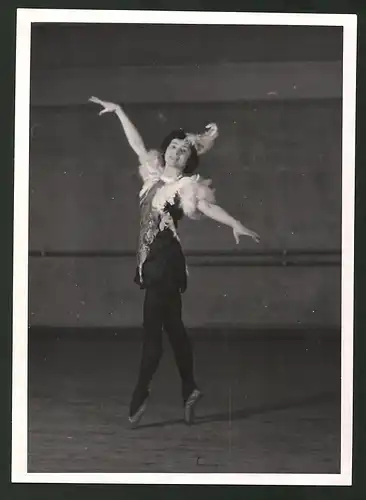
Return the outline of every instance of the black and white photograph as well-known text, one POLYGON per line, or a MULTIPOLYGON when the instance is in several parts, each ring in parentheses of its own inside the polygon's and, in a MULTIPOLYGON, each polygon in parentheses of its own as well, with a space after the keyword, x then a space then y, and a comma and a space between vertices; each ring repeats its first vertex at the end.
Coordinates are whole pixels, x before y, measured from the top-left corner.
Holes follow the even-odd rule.
POLYGON ((15 108, 12 482, 187 484, 350 485, 352 476, 354 192, 356 60, 356 15, 18 9, 15 108))

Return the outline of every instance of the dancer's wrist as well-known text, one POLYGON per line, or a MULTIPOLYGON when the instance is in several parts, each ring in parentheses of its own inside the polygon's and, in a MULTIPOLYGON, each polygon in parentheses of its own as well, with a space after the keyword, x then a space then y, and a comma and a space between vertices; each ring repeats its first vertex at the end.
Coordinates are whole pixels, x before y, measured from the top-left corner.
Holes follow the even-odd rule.
POLYGON ((240 231, 238 230, 243 230, 243 226, 239 220, 234 219, 232 228, 234 229, 232 230, 240 231))

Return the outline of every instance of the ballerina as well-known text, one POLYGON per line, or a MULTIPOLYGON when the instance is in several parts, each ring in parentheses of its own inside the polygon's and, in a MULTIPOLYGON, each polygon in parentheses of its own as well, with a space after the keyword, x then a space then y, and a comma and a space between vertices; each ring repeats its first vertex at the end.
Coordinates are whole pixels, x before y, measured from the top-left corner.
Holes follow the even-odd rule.
POLYGON ((177 230, 179 220, 185 215, 194 220, 201 214, 232 228, 237 245, 241 236, 248 236, 258 243, 259 235, 245 227, 237 220, 215 203, 214 191, 211 187, 211 181, 193 173, 197 168, 199 156, 211 149, 218 134, 218 126, 214 123, 208 124, 202 134, 188 133, 182 129, 172 131, 163 141, 160 150, 147 150, 141 136, 120 105, 92 97, 88 100, 103 107, 99 115, 109 112, 115 113, 120 121, 129 144, 139 158, 139 171, 143 184, 139 194, 140 202, 140 228, 135 281, 145 292, 143 311, 143 344, 141 361, 137 383, 133 392, 129 410, 129 420, 133 428, 138 424, 146 409, 152 379, 162 355, 162 331, 165 330, 171 343, 182 384, 182 394, 185 424, 193 424, 195 406, 202 396, 194 377, 192 346, 182 320, 182 307, 181 294, 186 291, 188 270, 177 230))

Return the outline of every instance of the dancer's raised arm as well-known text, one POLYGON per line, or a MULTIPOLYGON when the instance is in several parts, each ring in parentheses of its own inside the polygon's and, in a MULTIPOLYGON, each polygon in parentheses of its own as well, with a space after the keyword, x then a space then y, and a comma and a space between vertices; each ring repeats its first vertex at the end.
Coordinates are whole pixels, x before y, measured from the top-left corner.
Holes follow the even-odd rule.
POLYGON ((259 235, 245 227, 237 220, 230 215, 218 205, 203 200, 198 201, 198 208, 203 214, 212 219, 218 222, 220 222, 232 228, 235 240, 238 245, 239 239, 241 235, 248 236, 252 238, 255 242, 259 243, 260 239, 259 235))
POLYGON ((142 138, 138 131, 134 125, 123 110, 121 106, 112 102, 103 101, 96 97, 92 96, 89 101, 100 105, 104 108, 100 111, 99 116, 107 112, 114 112, 117 116, 121 123, 127 139, 131 147, 135 152, 142 162, 147 152, 142 138))

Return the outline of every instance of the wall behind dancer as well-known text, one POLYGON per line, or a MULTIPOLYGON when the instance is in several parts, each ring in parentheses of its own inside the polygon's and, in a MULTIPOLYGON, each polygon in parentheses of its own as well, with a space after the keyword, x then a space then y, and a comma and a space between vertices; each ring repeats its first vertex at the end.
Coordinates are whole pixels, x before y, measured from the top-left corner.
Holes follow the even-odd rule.
MULTIPOLYGON (((213 149, 201 161, 201 170, 220 186, 219 198, 239 215, 246 214, 263 228, 266 236, 260 245, 270 249, 340 249, 340 199, 341 103, 334 101, 326 102, 290 101, 286 102, 195 105, 166 104, 162 105, 130 105, 125 107, 138 125, 148 144, 160 144, 162 137, 181 122, 187 130, 202 129, 211 115, 220 125, 220 136, 213 149)), ((135 157, 124 140, 119 123, 110 116, 105 116, 101 124, 92 108, 87 105, 82 109, 47 109, 37 108, 31 113, 34 132, 31 143, 31 179, 37 192, 32 198, 33 224, 31 235, 31 248, 51 250, 134 250, 136 241, 136 223, 139 214, 135 209, 139 184, 135 157), (117 230, 115 223, 120 224, 121 213, 128 214, 121 229, 117 230), (47 214, 43 211, 47 201, 47 214)), ((188 250, 212 248, 228 250, 232 248, 231 231, 219 231, 215 224, 205 223, 198 225, 191 224, 185 236, 188 250)), ((256 249, 255 245, 246 245, 246 249, 256 249)))
MULTIPOLYGON (((220 136, 213 150, 201 161, 202 174, 211 177, 220 190, 217 194, 221 203, 232 213, 246 221, 262 235, 261 249, 292 249, 331 250, 340 248, 340 104, 336 102, 311 103, 290 102, 284 103, 196 106, 163 105, 155 106, 127 106, 149 144, 154 144, 181 119, 190 130, 200 129, 212 115, 220 125, 220 136)), ((93 110, 86 107, 81 110, 68 109, 62 110, 38 109, 31 114, 34 127, 31 156, 31 250, 76 252, 81 251, 135 251, 137 238, 139 182, 136 161, 125 142, 119 124, 106 116, 102 124, 93 110)), ((338 325, 339 274, 337 268, 193 267, 192 272, 192 302, 186 313, 192 324, 219 320, 216 305, 220 303, 224 323, 234 318, 239 323, 304 323, 338 325), (206 296, 207 306, 194 307, 196 293, 206 296), (225 302, 224 292, 232 299, 225 302)), ((130 290, 134 256, 125 258, 67 259, 31 259, 32 281, 32 301, 39 324, 67 324, 74 320, 94 324, 136 324, 138 316, 133 313, 134 291, 130 290), (57 304, 44 307, 56 282, 57 304), (82 300, 91 306, 86 315, 85 308, 74 306, 82 300), (119 306, 119 297, 126 305, 126 313, 119 306), (70 318, 66 314, 70 309, 73 313, 70 318)), ((183 221, 180 232, 187 252, 195 250, 235 250, 231 232, 208 220, 198 223, 183 221)), ((245 241, 239 247, 244 250, 259 250, 254 243, 245 241)))
MULTIPOLYGON (((99 118, 87 100, 90 94, 85 91, 85 106, 35 106, 31 114, 30 197, 30 250, 36 252, 69 252, 71 257, 30 258, 30 312, 32 325, 63 326, 138 326, 141 299, 131 280, 134 270, 139 210, 137 194, 140 186, 135 158, 125 141, 118 123, 109 116, 99 118), (131 257, 97 257, 103 251, 129 252, 131 257), (96 252, 96 257, 72 257, 73 252, 96 252)), ((159 144, 166 133, 177 127, 199 132, 210 120, 219 123, 220 136, 212 151, 201 161, 201 174, 214 180, 219 203, 261 234, 261 250, 340 250, 341 180, 341 99, 279 100, 274 96, 273 101, 207 102, 188 102, 144 103, 124 103, 127 112, 138 126, 149 148, 159 144)), ((186 326, 225 325, 261 326, 302 325, 328 327, 339 326, 340 268, 328 266, 312 267, 225 266, 209 265, 213 259, 202 257, 197 266, 190 267, 191 285, 185 300, 186 326)), ((243 241, 238 248, 233 242, 231 232, 208 220, 197 223, 184 220, 179 230, 187 253, 194 251, 230 250, 257 251, 258 247, 250 241, 243 241)), ((80 69, 79 90, 90 83, 88 71, 80 69)), ((113 95, 100 95, 109 100, 115 99, 113 95)), ((47 53, 43 43, 43 55, 47 53)))

